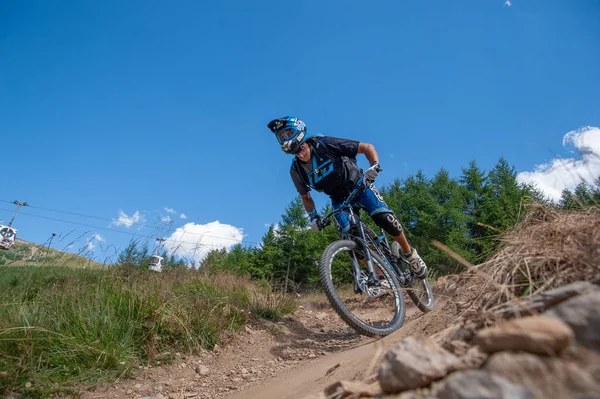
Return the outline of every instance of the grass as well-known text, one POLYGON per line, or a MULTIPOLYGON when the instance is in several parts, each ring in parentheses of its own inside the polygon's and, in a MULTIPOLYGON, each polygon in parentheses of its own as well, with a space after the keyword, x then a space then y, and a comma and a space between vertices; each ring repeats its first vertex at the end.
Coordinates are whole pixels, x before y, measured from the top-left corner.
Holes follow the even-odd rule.
POLYGON ((598 261, 600 252, 600 209, 595 207, 584 210, 573 211, 557 210, 537 204, 531 204, 526 218, 511 231, 501 235, 502 246, 496 254, 477 268, 489 276, 499 289, 488 293, 486 299, 485 308, 496 306, 507 300, 526 297, 579 280, 596 281, 600 279, 600 265, 598 261))
POLYGON ((106 268, 106 264, 97 262, 86 257, 84 252, 76 253, 65 252, 18 239, 10 250, 0 250, 0 266, 49 266, 64 265, 73 268, 106 268))
POLYGON ((129 376, 136 366, 152 363, 160 353, 169 352, 195 353, 201 349, 212 349, 225 333, 234 332, 253 318, 262 317, 276 320, 282 315, 295 311, 297 305, 294 299, 251 284, 247 279, 229 275, 210 275, 190 270, 174 270, 159 274, 116 268, 112 270, 30 266, 16 267, 0 266, 0 395, 15 391, 44 398, 54 392, 70 393, 79 383, 88 386, 129 376))

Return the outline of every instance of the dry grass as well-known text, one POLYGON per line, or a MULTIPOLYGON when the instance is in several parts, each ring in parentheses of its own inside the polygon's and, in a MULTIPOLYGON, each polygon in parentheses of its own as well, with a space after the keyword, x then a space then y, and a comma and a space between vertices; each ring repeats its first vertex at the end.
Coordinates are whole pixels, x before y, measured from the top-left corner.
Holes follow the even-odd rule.
POLYGON ((446 297, 457 307, 460 315, 478 313, 483 310, 485 314, 492 315, 496 309, 509 300, 517 303, 533 295, 576 281, 588 281, 600 284, 600 208, 592 208, 582 211, 568 211, 549 208, 536 203, 527 204, 527 217, 510 231, 501 234, 498 238, 501 242, 501 249, 487 261, 476 266, 472 265, 442 243, 433 242, 434 246, 447 253, 465 266, 466 270, 458 275, 444 276, 436 280, 433 285, 437 298, 446 297))
POLYGON ((511 231, 500 236, 502 244, 501 250, 487 261, 475 267, 478 274, 487 276, 488 283, 482 290, 482 295, 479 302, 486 309, 510 299, 525 297, 578 280, 593 281, 600 281, 600 208, 591 208, 585 211, 565 211, 553 209, 537 204, 530 204, 527 218, 511 231), (497 288, 490 290, 488 286, 497 288))

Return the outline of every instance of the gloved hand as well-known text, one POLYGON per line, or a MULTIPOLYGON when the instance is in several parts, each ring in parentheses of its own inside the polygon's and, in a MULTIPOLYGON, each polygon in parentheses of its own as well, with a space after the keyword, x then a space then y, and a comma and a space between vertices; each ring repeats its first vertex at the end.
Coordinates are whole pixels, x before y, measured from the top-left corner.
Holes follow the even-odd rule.
POLYGON ((316 210, 312 210, 309 214, 309 215, 311 219, 311 227, 314 231, 318 232, 322 228, 321 219, 316 210))
POLYGON ((370 166, 364 173, 365 178, 370 182, 373 182, 378 175, 382 170, 378 163, 379 162, 376 162, 370 166))
POLYGON ((323 228, 321 221, 321 217, 320 216, 316 216, 318 217, 313 218, 311 222, 311 227, 314 231, 318 232, 319 231, 323 228))

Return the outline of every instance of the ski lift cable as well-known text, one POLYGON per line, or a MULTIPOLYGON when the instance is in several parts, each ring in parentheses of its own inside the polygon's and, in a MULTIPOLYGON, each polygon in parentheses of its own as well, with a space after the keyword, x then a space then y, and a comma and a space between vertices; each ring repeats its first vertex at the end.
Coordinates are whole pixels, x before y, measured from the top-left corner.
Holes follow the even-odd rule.
MULTIPOLYGON (((55 218, 39 215, 22 212, 19 213, 23 215, 35 217, 61 222, 68 223, 96 229, 104 230, 118 233, 130 235, 136 237, 151 239, 155 237, 113 229, 102 227, 81 223, 55 218)), ((206 235, 202 235, 201 233, 186 232, 189 234, 200 235, 206 237, 228 239, 233 239, 228 237, 219 237, 206 235)), ((210 246, 206 244, 201 244, 197 242, 183 241, 177 241, 177 243, 183 243, 195 245, 206 246, 210 246)), ((12 212, 12 211, 2 208, 0 208, 0 211, 12 212)), ((257 242, 246 241, 247 243, 258 244, 257 242)))
MULTIPOLYGON (((42 210, 55 212, 68 214, 76 216, 84 217, 113 222, 115 222, 115 219, 79 213, 48 208, 30 205, 28 203, 28 207, 42 210)), ((229 237, 216 236, 207 234, 184 231, 185 234, 196 235, 206 237, 237 241, 237 239, 229 237)), ((134 222, 130 224, 132 225, 153 229, 160 229, 159 227, 155 226, 146 225, 141 223, 134 222)), ((9 203, 13 205, 14 201, 0 200, 0 202, 9 203)), ((245 240, 245 242, 252 244, 259 244, 258 242, 250 241, 245 240)), ((38 215, 34 215, 21 212, 22 214, 32 216, 36 216, 38 215)), ((120 231, 103 228, 101 229, 107 230, 120 232, 120 231)), ((58 219, 50 219, 52 220, 65 221, 58 219)), ((81 224, 88 227, 93 227, 93 226, 81 224)), ((48 217, 38 216, 41 217, 49 219, 48 217)), ((122 232, 127 234, 131 234, 133 233, 122 232)), ((170 225, 168 231, 170 231, 171 227, 170 225)), ((71 223, 77 224, 79 223, 72 222, 71 223)), ((6 211, 8 210, 2 209, 6 211)))
MULTIPOLYGON (((27 205, 31 208, 55 212, 68 214, 72 215, 77 216, 102 220, 113 222, 116 220, 112 218, 103 217, 74 212, 61 210, 31 205, 27 205)), ((151 228, 156 228, 156 226, 152 226, 136 222, 132 222, 131 225, 134 225, 142 227, 151 228)), ((0 202, 13 203, 12 201, 0 200, 0 202)))

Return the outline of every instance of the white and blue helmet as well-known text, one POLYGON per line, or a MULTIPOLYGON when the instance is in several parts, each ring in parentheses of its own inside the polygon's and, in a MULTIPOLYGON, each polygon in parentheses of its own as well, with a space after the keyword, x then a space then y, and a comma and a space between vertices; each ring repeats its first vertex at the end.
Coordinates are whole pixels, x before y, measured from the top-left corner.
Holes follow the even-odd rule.
POLYGON ((302 143, 308 138, 306 126, 303 121, 295 117, 286 116, 284 117, 275 119, 268 123, 268 127, 275 135, 281 146, 282 151, 288 154, 294 154, 298 152, 302 143))

